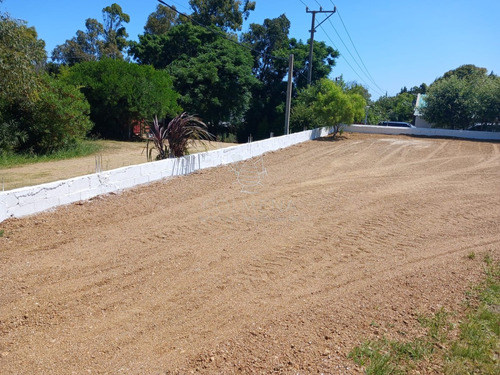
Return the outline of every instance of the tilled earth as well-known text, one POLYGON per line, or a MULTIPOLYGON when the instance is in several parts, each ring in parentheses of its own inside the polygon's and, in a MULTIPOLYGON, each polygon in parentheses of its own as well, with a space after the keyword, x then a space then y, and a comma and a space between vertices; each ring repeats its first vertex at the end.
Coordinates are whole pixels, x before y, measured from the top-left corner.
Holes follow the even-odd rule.
MULTIPOLYGON (((347 356, 354 346, 369 338, 388 337, 403 340, 425 333, 417 321, 418 315, 459 308, 467 289, 482 278, 481 253, 500 259, 500 144, 455 140, 350 134, 337 141, 327 138, 298 145, 236 165, 216 168, 76 204, 47 213, 0 223, 4 234, 0 239, 0 374, 107 374, 234 373, 347 374, 363 372, 347 356), (474 261, 467 256, 473 252, 478 255, 474 261)), ((422 373, 437 373, 440 369, 432 363, 418 370, 422 373)))

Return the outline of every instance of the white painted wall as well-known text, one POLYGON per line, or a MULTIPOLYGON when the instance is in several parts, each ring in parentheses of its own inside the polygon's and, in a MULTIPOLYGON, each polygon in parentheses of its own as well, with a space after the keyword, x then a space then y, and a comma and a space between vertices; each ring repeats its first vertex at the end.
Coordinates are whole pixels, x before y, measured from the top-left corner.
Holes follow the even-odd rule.
POLYGON ((328 135, 332 128, 319 128, 288 135, 216 150, 190 155, 181 158, 164 160, 120 168, 113 170, 35 186, 16 189, 0 193, 0 222, 10 218, 16 218, 41 212, 60 206, 92 198, 99 195, 110 193, 170 177, 188 174, 201 169, 209 168, 244 160, 296 144, 328 135))
POLYGON ((406 128, 390 127, 370 125, 352 125, 345 128, 346 132, 370 133, 377 134, 390 134, 394 135, 401 134, 420 136, 437 137, 446 137, 479 140, 483 140, 500 141, 500 133, 496 132, 469 131, 465 130, 456 130, 432 128, 406 128))

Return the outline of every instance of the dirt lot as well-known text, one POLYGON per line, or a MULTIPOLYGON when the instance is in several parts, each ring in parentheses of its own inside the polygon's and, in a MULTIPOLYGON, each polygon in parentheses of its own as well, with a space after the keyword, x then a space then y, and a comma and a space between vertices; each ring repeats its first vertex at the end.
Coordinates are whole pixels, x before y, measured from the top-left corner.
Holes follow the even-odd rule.
MULTIPOLYGON (((423 333, 416 316, 459 306, 469 285, 481 279, 481 253, 490 252, 495 259, 500 258, 500 143, 351 134, 336 142, 328 138, 309 142, 263 156, 266 173, 251 194, 243 192, 233 167, 220 167, 59 209, 53 212, 0 223, 4 235, 0 240, 0 374, 108 374, 233 373, 348 374, 362 372, 346 357, 351 348, 365 339, 384 336, 402 339, 423 333), (467 259, 471 252, 478 254, 475 260, 467 259)), ((438 373, 436 365, 428 364, 420 373, 438 373)))

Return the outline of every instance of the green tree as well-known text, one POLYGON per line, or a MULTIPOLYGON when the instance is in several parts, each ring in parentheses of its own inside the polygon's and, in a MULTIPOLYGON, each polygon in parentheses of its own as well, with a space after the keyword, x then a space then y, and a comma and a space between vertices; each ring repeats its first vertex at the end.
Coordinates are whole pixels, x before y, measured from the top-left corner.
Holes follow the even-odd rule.
POLYGON ((189 57, 196 57, 203 46, 209 45, 215 41, 218 36, 205 28, 187 23, 183 23, 170 28, 166 34, 159 35, 151 34, 139 35, 139 42, 130 42, 130 54, 141 64, 153 65, 157 69, 164 69, 177 59, 189 57))
POLYGON ((106 7, 102 10, 103 18, 103 23, 91 18, 87 19, 85 23, 86 31, 78 30, 75 37, 56 47, 52 52, 52 60, 57 63, 71 66, 79 62, 96 61, 104 57, 108 57, 116 59, 123 59, 123 52, 128 44, 126 39, 128 36, 124 24, 130 21, 129 15, 123 12, 121 7, 115 3, 110 6, 106 7))
POLYGON ((481 68, 471 64, 466 64, 445 73, 442 78, 437 79, 447 79, 453 76, 455 76, 459 79, 473 80, 481 77, 485 77, 489 71, 485 68, 481 68))
POLYGON ((254 59, 253 68, 253 74, 258 80, 257 84, 252 87, 252 97, 249 110, 246 119, 246 126, 240 133, 240 139, 246 139, 251 134, 254 139, 268 138, 270 132, 277 134, 283 134, 284 115, 283 104, 286 99, 286 84, 284 80, 288 70, 289 41, 288 37, 290 22, 284 14, 274 19, 265 19, 262 25, 252 23, 248 32, 242 35, 242 42, 248 45, 252 50, 252 55, 254 59))
POLYGON ((121 139, 129 139, 134 122, 153 118, 155 115, 159 117, 173 117, 180 109, 177 103, 178 94, 173 89, 172 81, 167 72, 156 70, 151 66, 143 66, 121 60, 104 59, 97 62, 87 62, 78 64, 63 72, 62 76, 68 82, 82 87, 82 91, 91 105, 91 112, 90 116, 95 125, 93 132, 108 138, 121 139))
POLYGON ((334 136, 341 131, 343 126, 352 124, 355 121, 359 121, 364 117, 366 102, 362 95, 354 92, 347 92, 343 90, 341 86, 328 79, 325 78, 320 80, 315 84, 301 90, 296 101, 295 111, 292 114, 292 127, 296 129, 301 126, 305 128, 313 128, 321 126, 334 126, 334 136))
POLYGON ((4 100, 10 101, 17 98, 22 99, 36 96, 40 83, 38 72, 42 70, 46 60, 45 41, 38 39, 36 31, 33 27, 28 27, 24 21, 14 20, 7 15, 0 12, 0 101, 4 100))
POLYGON ((89 118, 90 108, 89 104, 78 88, 46 75, 42 79, 43 87, 31 113, 24 118, 24 122, 28 125, 25 130, 28 135, 28 140, 24 142, 23 147, 38 153, 44 154, 72 146, 84 138, 93 125, 89 118))
POLYGON ((377 101, 370 103, 370 107, 368 111, 368 122, 371 124, 377 124, 381 121, 398 121, 411 123, 413 119, 414 108, 416 100, 416 95, 403 88, 400 93, 393 97, 385 96, 380 97, 377 101))
POLYGON ((487 69, 477 67, 473 65, 463 65, 458 68, 445 73, 442 77, 435 80, 429 87, 426 98, 426 105, 423 109, 424 119, 436 126, 454 129, 464 129, 476 123, 492 123, 497 122, 500 115, 500 78, 492 73, 488 75, 487 69))
POLYGON ((250 12, 255 9, 255 2, 247 0, 242 1, 238 0, 190 0, 189 3, 193 11, 191 16, 194 21, 206 26, 213 25, 218 27, 226 31, 240 31, 244 20, 248 18, 250 12))
POLYGON ((219 36, 214 42, 201 46, 196 56, 182 55, 169 65, 167 69, 174 79, 175 88, 182 96, 180 102, 186 112, 198 114, 209 126, 210 131, 214 134, 227 131, 229 126, 237 126, 242 123, 249 105, 251 93, 251 88, 255 83, 255 79, 252 75, 252 58, 249 51, 219 36))
POLYGON ((463 129, 468 127, 474 123, 475 112, 478 107, 478 97, 475 93, 469 82, 454 75, 435 81, 430 87, 426 99, 426 105, 423 109, 424 118, 435 126, 444 128, 457 129, 463 129))
MULTIPOLYGON (((336 63, 335 59, 339 57, 339 52, 332 47, 328 46, 324 42, 314 41, 313 52, 313 58, 312 77, 311 84, 329 76, 336 63)), ((294 76, 294 80, 296 88, 302 88, 307 85, 307 81, 309 66, 309 44, 304 44, 302 41, 291 38, 290 42, 289 53, 293 53, 295 57, 294 76)))
POLYGON ((148 17, 144 30, 145 34, 162 35, 167 33, 170 29, 173 26, 179 22, 179 18, 176 11, 168 7, 161 4, 158 4, 155 12, 151 13, 148 17))
POLYGON ((127 40, 128 34, 123 23, 130 23, 130 16, 123 12, 122 8, 118 4, 114 3, 110 6, 106 7, 102 10, 103 18, 104 40, 103 51, 100 55, 116 59, 123 59, 123 51, 127 45, 127 40))
POLYGON ((242 42, 247 44, 251 47, 254 60, 253 72, 256 78, 265 84, 274 84, 278 81, 282 81, 287 73, 287 58, 281 59, 275 57, 281 49, 288 49, 289 41, 288 37, 290 25, 290 22, 284 14, 277 18, 271 19, 265 19, 262 25, 252 23, 248 32, 242 35, 242 42))
POLYGON ((104 45, 102 38, 104 31, 103 25, 95 19, 90 18, 85 21, 86 31, 78 30, 75 37, 61 45, 56 46, 52 53, 52 60, 70 66, 80 62, 91 61, 96 61, 100 59, 103 53, 104 45))

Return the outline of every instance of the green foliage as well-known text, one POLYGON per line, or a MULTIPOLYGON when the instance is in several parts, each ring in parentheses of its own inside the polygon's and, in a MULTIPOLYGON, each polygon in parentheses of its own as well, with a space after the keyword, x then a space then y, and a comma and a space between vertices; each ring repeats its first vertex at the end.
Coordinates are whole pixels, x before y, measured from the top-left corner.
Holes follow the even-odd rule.
POLYGON ((401 342, 392 340, 382 339, 378 341, 369 341, 365 342, 361 345, 356 347, 349 353, 349 357, 357 364, 362 366, 366 366, 366 374, 371 375, 400 374, 407 374, 406 367, 413 367, 409 365, 410 361, 417 361, 421 360, 432 353, 432 345, 420 338, 410 342, 401 342))
MULTIPOLYGON (((332 47, 328 46, 323 42, 314 41, 313 50, 312 78, 311 83, 313 84, 329 76, 335 64, 335 59, 339 57, 339 52, 332 47)), ((297 89, 303 88, 307 86, 307 79, 309 67, 309 43, 306 44, 301 41, 292 38, 287 52, 288 54, 293 53, 295 57, 294 72, 294 84, 297 89)))
POLYGON ((450 71, 430 85, 425 101, 426 105, 423 109, 424 118, 435 126, 444 128, 459 129, 465 129, 476 123, 492 123, 497 122, 500 111, 500 77, 492 74, 488 76, 486 68, 478 68, 472 65, 465 65, 450 71))
POLYGON ((139 36, 139 42, 130 42, 130 54, 141 64, 153 65, 157 69, 164 69, 173 62, 181 58, 196 57, 203 46, 207 46, 213 43, 217 38, 215 34, 203 27, 193 25, 189 23, 182 23, 171 27, 166 34, 157 35, 155 34, 145 34, 139 36))
POLYGON ((28 137, 28 141, 24 146, 38 153, 50 153, 56 150, 73 146, 79 141, 83 140, 94 124, 89 120, 90 107, 82 93, 75 87, 45 75, 43 79, 43 89, 40 93, 39 98, 34 104, 34 109, 32 114, 25 120, 30 123, 27 129, 28 137))
POLYGON ((83 96, 74 88, 40 73, 45 58, 44 41, 38 40, 35 29, 26 27, 25 23, 21 21, 14 21, 1 13, 0 20, 0 120, 2 127, 0 134, 0 152, 5 154, 16 152, 49 153, 61 148, 73 145, 85 136, 91 125, 87 115, 88 111, 88 104, 83 96))
POLYGON ((0 100, 12 101, 17 99, 36 98, 40 82, 38 76, 38 72, 42 67, 46 59, 45 44, 42 40, 38 39, 35 29, 31 27, 27 27, 25 21, 13 20, 7 15, 0 13, 0 100))
POLYGON ((17 151, 22 143, 26 142, 28 138, 27 131, 22 130, 18 122, 14 120, 12 120, 3 123, 0 118, 0 155, 11 154, 17 151))
POLYGON ((61 45, 56 46, 52 53, 52 60, 58 63, 71 66, 79 62, 96 61, 106 57, 117 59, 123 59, 123 51, 128 44, 126 39, 128 35, 123 24, 130 22, 130 16, 122 11, 122 9, 118 4, 114 3, 110 6, 106 7, 102 10, 103 18, 103 24, 92 18, 87 19, 85 23, 86 31, 77 30, 76 36, 61 45))
POLYGON ((411 122, 413 121, 414 107, 416 100, 416 95, 403 89, 400 93, 393 97, 385 96, 380 97, 377 101, 371 104, 368 113, 368 122, 371 124, 377 124, 381 121, 394 121, 411 122))
POLYGON ((225 39, 218 37, 215 41, 200 47, 196 56, 190 57, 186 55, 181 56, 168 66, 168 70, 174 79, 175 88, 182 96, 180 102, 182 107, 188 112, 196 113, 208 123, 212 132, 216 133, 221 129, 227 130, 227 126, 236 126, 242 122, 249 105, 252 87, 256 82, 252 74, 252 59, 250 52, 225 39))
POLYGON ((118 139, 130 139, 134 121, 139 121, 156 116, 172 116, 180 109, 176 102, 178 97, 172 86, 172 81, 167 72, 155 70, 152 66, 139 65, 119 60, 104 59, 100 61, 77 64, 62 73, 63 79, 68 82, 80 86, 91 106, 91 112, 90 116, 95 125, 93 133, 102 135, 107 138, 118 139))
POLYGON ((284 14, 277 18, 271 19, 265 19, 262 25, 252 23, 248 32, 242 35, 242 42, 248 44, 252 49, 252 54, 254 58, 254 63, 253 72, 256 78, 267 85, 272 85, 283 80, 287 73, 288 66, 287 62, 273 57, 279 50, 288 49, 289 42, 288 38, 290 22, 284 14))
POLYGON ((213 135, 208 132, 206 124, 197 117, 183 113, 174 118, 166 125, 159 123, 156 117, 150 130, 152 137, 148 139, 147 150, 148 160, 153 160, 152 154, 155 150, 157 154, 155 160, 160 160, 169 157, 181 157, 187 154, 188 150, 189 141, 196 140, 207 140, 209 141, 214 139, 213 135), (153 143, 153 148, 149 147, 149 143, 153 143))
POLYGON ((29 164, 52 161, 81 157, 91 155, 97 153, 102 149, 102 145, 97 141, 84 140, 74 145, 53 152, 49 154, 39 155, 30 152, 11 154, 0 154, 0 168, 8 168, 21 165, 29 164))
POLYGON ((167 33, 173 25, 175 25, 179 20, 177 12, 168 7, 161 4, 158 4, 155 12, 151 13, 148 17, 147 22, 144 28, 145 34, 162 35, 167 33))
POLYGON ((342 126, 351 124, 355 121, 358 121, 364 117, 366 102, 364 98, 359 94, 355 92, 345 91, 338 85, 332 81, 327 79, 321 79, 318 83, 300 91, 292 111, 291 122, 291 128, 295 130, 302 130, 302 128, 313 128, 321 126, 334 126, 334 136, 342 130, 342 126))
POLYGON ((384 338, 373 341, 367 341, 356 347, 349 353, 349 357, 358 365, 364 366, 366 374, 376 374, 381 375, 414 373, 410 370, 420 370, 421 364, 432 363, 438 367, 439 371, 447 375, 460 375, 479 374, 492 375, 500 373, 500 364, 498 360, 500 340, 500 263, 494 262, 490 259, 485 259, 486 267, 486 279, 480 286, 476 287, 473 296, 480 302, 470 307, 465 318, 460 322, 458 338, 449 334, 453 327, 449 319, 451 315, 442 309, 432 316, 421 316, 419 320, 423 326, 427 328, 426 336, 403 342, 384 338))
POLYGON ((189 3, 193 11, 192 18, 197 22, 203 25, 214 25, 226 31, 240 31, 244 20, 248 18, 250 11, 255 10, 255 2, 247 0, 242 1, 238 0, 190 0, 189 3))

